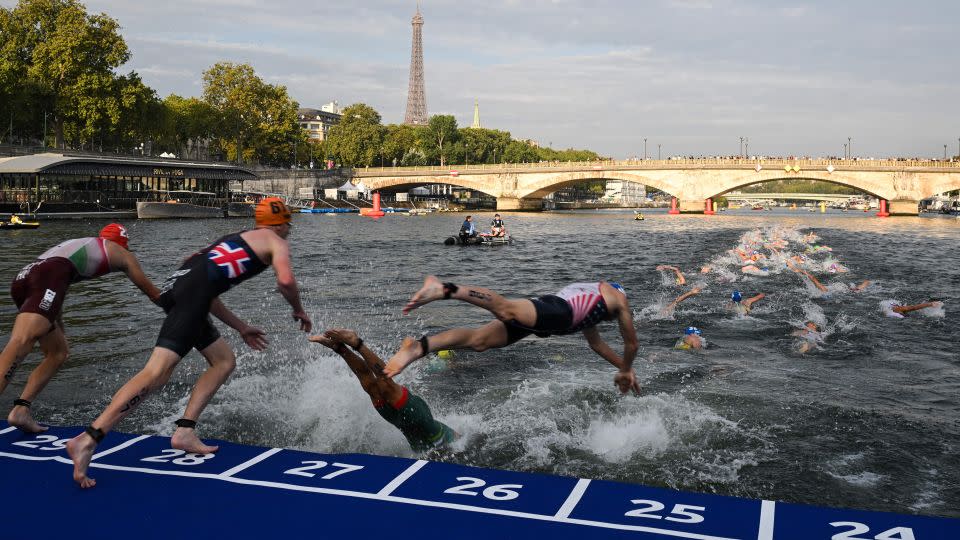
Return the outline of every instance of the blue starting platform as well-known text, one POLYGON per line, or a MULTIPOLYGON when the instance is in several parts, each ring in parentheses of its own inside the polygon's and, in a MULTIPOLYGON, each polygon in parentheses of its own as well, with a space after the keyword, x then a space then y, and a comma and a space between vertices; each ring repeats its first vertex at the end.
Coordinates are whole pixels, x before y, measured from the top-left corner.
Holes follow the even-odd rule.
POLYGON ((314 538, 410 538, 503 539, 570 538, 738 540, 960 540, 960 520, 909 515, 813 507, 769 501, 693 493, 621 483, 479 468, 422 460, 355 454, 319 454, 286 449, 257 447, 221 442, 217 454, 190 454, 170 448, 168 437, 111 433, 98 447, 88 474, 99 482, 92 490, 81 490, 73 483, 64 444, 82 429, 56 427, 43 434, 25 434, 0 422, 0 500, 5 501, 0 538, 10 540, 71 537, 86 538, 244 538, 267 537, 314 538))

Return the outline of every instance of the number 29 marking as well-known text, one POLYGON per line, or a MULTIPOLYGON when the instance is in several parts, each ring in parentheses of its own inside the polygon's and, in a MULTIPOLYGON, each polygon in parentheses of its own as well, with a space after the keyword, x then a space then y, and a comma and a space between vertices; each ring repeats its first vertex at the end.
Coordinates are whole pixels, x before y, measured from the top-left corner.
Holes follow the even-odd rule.
POLYGON ((638 517, 656 519, 663 519, 676 522, 693 524, 703 522, 705 518, 701 515, 694 512, 704 512, 707 508, 698 506, 679 504, 674 505, 670 513, 671 515, 665 517, 655 513, 665 509, 666 506, 662 503, 657 501, 637 499, 630 502, 637 505, 644 505, 644 507, 631 510, 624 514, 628 517, 638 517))

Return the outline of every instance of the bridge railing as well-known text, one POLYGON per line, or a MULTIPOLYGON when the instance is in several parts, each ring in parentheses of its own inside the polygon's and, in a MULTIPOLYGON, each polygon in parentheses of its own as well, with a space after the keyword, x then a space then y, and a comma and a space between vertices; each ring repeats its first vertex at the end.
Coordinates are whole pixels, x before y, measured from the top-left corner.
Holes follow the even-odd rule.
POLYGON ((746 169, 755 168, 759 165, 763 169, 783 169, 790 166, 792 172, 798 166, 800 170, 825 169, 831 166, 836 170, 944 169, 960 171, 960 161, 926 160, 900 158, 896 159, 763 158, 681 158, 662 160, 604 160, 580 162, 568 162, 548 161, 533 163, 473 164, 462 164, 439 166, 389 167, 376 167, 358 168, 353 172, 357 176, 481 174, 494 172, 569 171, 635 169, 661 170, 666 169, 716 168, 746 169))

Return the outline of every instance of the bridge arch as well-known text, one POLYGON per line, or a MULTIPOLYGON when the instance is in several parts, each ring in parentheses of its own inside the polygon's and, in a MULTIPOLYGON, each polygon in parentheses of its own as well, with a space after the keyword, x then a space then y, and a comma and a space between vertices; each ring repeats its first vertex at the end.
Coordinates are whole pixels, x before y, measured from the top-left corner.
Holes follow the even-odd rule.
POLYGON ((616 180, 633 182, 647 186, 672 195, 677 195, 683 188, 675 182, 666 179, 624 171, 582 171, 580 172, 571 172, 543 174, 541 178, 524 183, 524 188, 516 193, 519 198, 542 198, 556 191, 579 183, 598 180, 616 180))
POLYGON ((723 191, 712 194, 708 198, 714 198, 745 187, 765 183, 786 180, 809 180, 820 181, 851 188, 863 193, 866 193, 872 196, 882 198, 882 196, 842 178, 838 175, 832 175, 828 178, 820 177, 804 172, 788 175, 781 171, 772 178, 758 180, 757 178, 746 179, 741 183, 728 188, 723 191))
POLYGON ((459 177, 445 175, 426 178, 422 176, 411 177, 397 176, 399 177, 362 178, 364 184, 370 191, 401 187, 413 188, 425 185, 438 184, 445 184, 464 188, 483 193, 497 198, 501 196, 498 189, 492 188, 489 183, 473 179, 469 176, 459 177))

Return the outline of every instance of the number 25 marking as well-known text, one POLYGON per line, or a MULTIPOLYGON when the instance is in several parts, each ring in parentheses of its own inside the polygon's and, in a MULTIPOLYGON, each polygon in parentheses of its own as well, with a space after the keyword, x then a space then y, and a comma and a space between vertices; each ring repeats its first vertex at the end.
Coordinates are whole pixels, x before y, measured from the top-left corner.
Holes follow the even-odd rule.
POLYGON ((675 504, 670 513, 681 517, 669 516, 665 517, 653 513, 665 509, 665 505, 657 501, 637 499, 630 501, 634 504, 639 505, 645 505, 645 507, 632 510, 625 513, 625 516, 632 517, 639 517, 655 519, 662 519, 682 523, 699 523, 704 521, 704 517, 694 512, 695 511, 703 512, 707 509, 704 507, 680 504, 675 504))
MULTIPOLYGON (((283 472, 287 474, 302 476, 311 478, 317 475, 305 471, 320 469, 328 466, 328 463, 324 461, 302 461, 301 463, 308 466, 289 469, 283 472)), ((364 468, 363 466, 339 463, 334 463, 329 465, 340 469, 327 474, 321 477, 321 479, 328 480, 340 475, 359 470, 364 468)))
MULTIPOLYGON (((850 530, 835 534, 831 538, 831 540, 869 540, 862 537, 852 536, 855 535, 869 533, 870 529, 867 525, 856 522, 831 522, 830 525, 834 527, 851 527, 850 530)), ((895 527, 880 533, 873 537, 873 540, 915 540, 912 529, 905 527, 895 527)))

